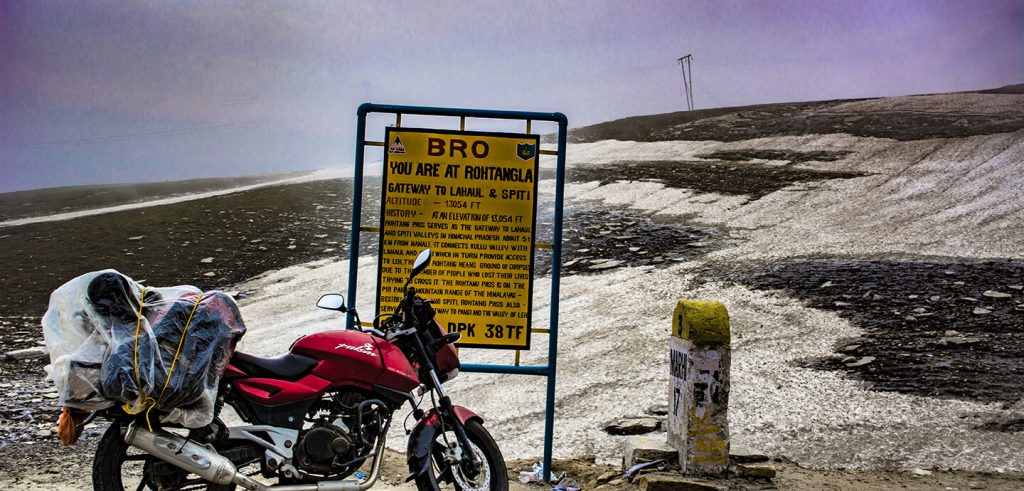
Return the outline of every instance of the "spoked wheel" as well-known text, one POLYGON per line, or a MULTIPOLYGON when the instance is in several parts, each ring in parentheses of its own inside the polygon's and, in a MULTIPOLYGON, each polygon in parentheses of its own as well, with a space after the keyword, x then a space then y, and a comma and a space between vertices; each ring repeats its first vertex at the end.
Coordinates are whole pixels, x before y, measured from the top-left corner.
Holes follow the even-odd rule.
POLYGON ((112 422, 99 442, 93 464, 93 486, 96 491, 153 490, 163 491, 172 490, 195 490, 228 491, 235 489, 234 485, 221 485, 210 483, 171 464, 162 461, 126 444, 124 438, 122 422, 112 422))
POLYGON ((459 458, 455 435, 450 431, 437 437, 434 443, 432 465, 428 472, 415 480, 419 491, 433 491, 445 488, 451 488, 462 491, 508 491, 508 483, 506 466, 498 446, 484 427, 478 421, 470 421, 464 425, 471 449, 481 464, 479 472, 473 473, 463 464, 450 464, 452 457, 459 458))

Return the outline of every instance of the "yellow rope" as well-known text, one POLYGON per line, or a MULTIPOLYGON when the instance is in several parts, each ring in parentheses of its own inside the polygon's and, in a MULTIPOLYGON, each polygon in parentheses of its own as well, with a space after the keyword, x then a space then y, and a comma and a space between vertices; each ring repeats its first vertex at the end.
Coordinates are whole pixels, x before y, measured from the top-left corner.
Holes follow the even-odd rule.
POLYGON ((135 345, 133 359, 134 370, 137 386, 141 392, 141 387, 138 364, 138 347, 140 334, 144 300, 146 289, 144 285, 140 293, 139 305, 139 311, 137 317, 137 325, 135 335, 135 345))
MULTIPOLYGON (((198 306, 204 295, 200 294, 194 304, 181 335, 178 346, 170 367, 163 387, 159 395, 156 399, 147 396, 143 400, 141 406, 137 411, 130 407, 128 403, 125 404, 125 410, 128 414, 133 415, 140 413, 145 409, 145 417, 148 429, 152 432, 152 426, 150 420, 150 411, 159 404, 169 384, 186 335, 198 306)), ((137 347, 138 349, 139 326, 137 326, 136 337, 135 369, 138 385, 137 347)), ((140 301, 139 325, 141 325, 141 314, 142 310, 140 301)), ((141 383, 139 387, 141 392, 141 383)))
MULTIPOLYGON (((139 300, 139 311, 137 315, 137 325, 135 335, 135 345, 133 355, 133 365, 136 382, 136 386, 141 394, 143 390, 139 375, 138 358, 138 348, 141 329, 141 322, 143 318, 143 306, 146 289, 145 285, 142 289, 139 300)), ((144 396, 140 408, 136 409, 127 401, 123 407, 124 411, 130 415, 135 415, 141 412, 150 404, 154 402, 152 398, 144 396)))

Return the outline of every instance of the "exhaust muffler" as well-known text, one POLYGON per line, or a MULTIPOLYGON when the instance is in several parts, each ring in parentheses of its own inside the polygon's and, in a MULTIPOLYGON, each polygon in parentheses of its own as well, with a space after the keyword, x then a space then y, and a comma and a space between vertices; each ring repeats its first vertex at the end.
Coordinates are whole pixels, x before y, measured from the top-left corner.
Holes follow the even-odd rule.
POLYGON ((132 425, 125 437, 126 443, 142 450, 164 461, 172 464, 186 471, 197 475, 208 481, 218 484, 227 484, 234 483, 246 489, 260 491, 268 489, 268 487, 238 472, 235 466, 231 461, 214 450, 189 441, 179 436, 162 431, 152 432, 140 429, 139 425, 132 425))
POLYGON ((304 484, 267 486, 239 472, 232 462, 212 449, 187 440, 182 437, 163 431, 151 432, 132 424, 125 438, 126 443, 142 450, 153 456, 216 484, 227 484, 234 483, 248 490, 255 491, 364 491, 371 487, 378 478, 383 455, 383 439, 379 442, 369 478, 364 481, 340 480, 304 484))

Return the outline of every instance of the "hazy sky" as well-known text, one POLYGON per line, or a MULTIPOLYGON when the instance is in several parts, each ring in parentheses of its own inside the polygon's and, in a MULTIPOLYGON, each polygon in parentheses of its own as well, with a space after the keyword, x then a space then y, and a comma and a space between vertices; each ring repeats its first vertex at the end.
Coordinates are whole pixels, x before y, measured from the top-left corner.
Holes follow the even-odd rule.
POLYGON ((990 88, 1024 81, 1024 0, 926 1, 523 1, 185 2, 1 0, 0 5, 0 191, 86 183, 131 182, 249 174, 351 165, 356 107, 363 102, 565 112, 572 127, 628 116, 682 110, 684 103, 678 56, 693 53, 694 103, 701 108, 771 102, 881 96, 990 88))

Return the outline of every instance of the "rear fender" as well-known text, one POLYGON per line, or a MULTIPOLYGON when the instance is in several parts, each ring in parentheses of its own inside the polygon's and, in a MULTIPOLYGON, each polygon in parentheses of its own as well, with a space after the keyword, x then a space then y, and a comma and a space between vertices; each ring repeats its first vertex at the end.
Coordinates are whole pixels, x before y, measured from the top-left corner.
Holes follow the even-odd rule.
MULTIPOLYGON (((441 431, 441 415, 434 409, 430 409, 424 418, 420 419, 410 434, 408 442, 407 455, 410 474, 406 477, 406 481, 410 481, 425 474, 431 465, 431 457, 430 453, 434 440, 441 431)), ((483 418, 463 406, 453 406, 453 411, 455 415, 463 425, 471 421, 483 422, 483 418)))

